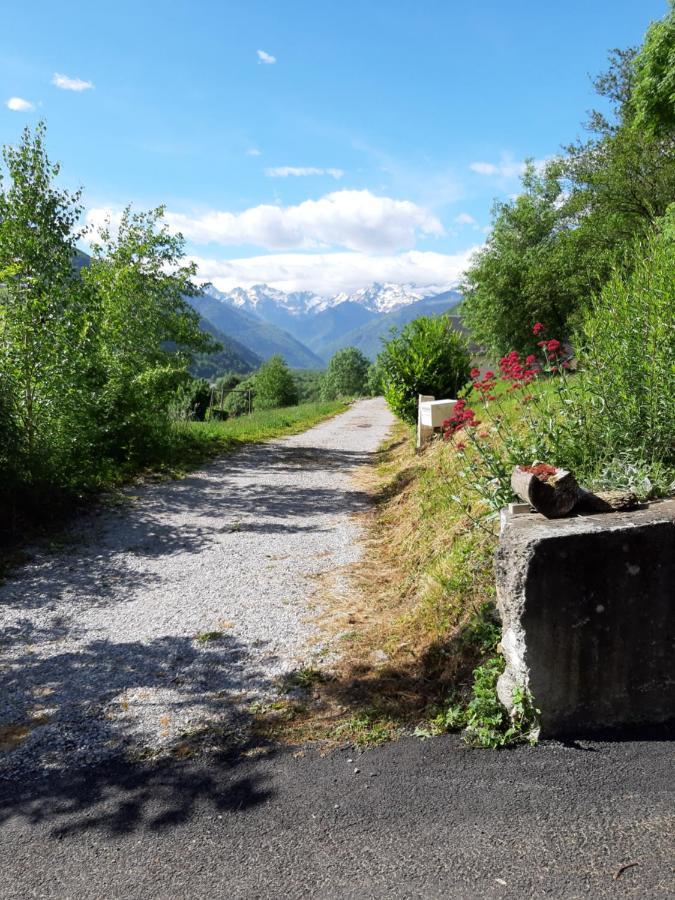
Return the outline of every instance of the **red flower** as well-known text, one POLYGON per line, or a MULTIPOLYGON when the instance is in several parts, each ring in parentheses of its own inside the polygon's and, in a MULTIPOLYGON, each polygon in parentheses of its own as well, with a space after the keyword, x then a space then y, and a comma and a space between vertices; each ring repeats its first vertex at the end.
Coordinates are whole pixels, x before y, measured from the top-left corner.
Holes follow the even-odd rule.
POLYGON ((480 370, 475 367, 470 370, 470 377, 474 380, 478 378, 480 374, 480 370))
POLYGON ((535 336, 538 335, 545 330, 545 326, 540 322, 536 322, 534 326, 533 327, 532 331, 535 336))
POLYGON ((536 361, 536 356, 532 354, 529 355, 525 357, 525 365, 529 366, 528 367, 533 365, 536 361))
POLYGON ((464 442, 460 441, 458 441, 455 446, 458 451, 462 451, 465 450, 466 446, 464 442))

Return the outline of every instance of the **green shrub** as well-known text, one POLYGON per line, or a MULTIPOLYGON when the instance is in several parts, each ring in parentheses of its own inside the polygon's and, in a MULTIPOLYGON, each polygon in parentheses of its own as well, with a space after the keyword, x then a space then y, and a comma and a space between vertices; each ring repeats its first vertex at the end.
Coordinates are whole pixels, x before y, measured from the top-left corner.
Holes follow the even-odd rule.
POLYGON ((342 397, 352 397, 361 396, 366 392, 367 380, 370 363, 361 351, 354 347, 348 347, 339 350, 333 355, 329 363, 321 384, 321 396, 325 401, 342 397))
MULTIPOLYGON (((230 415, 235 416, 243 415, 253 410, 255 402, 255 395, 256 379, 254 375, 229 388, 225 388, 223 410, 230 415), (250 398, 247 391, 252 391, 250 398)), ((217 395, 217 403, 221 395, 217 395)))
POLYGON ((637 252, 633 272, 627 277, 618 273, 608 282, 584 319, 581 340, 579 376, 571 380, 562 398, 566 406, 574 411, 574 428, 563 428, 562 446, 569 462, 600 478, 604 470, 617 472, 628 465, 649 466, 675 466, 675 204, 661 227, 637 252))
POLYGON ((410 322, 398 334, 395 330, 378 357, 378 365, 381 369, 385 398, 393 412, 408 422, 416 422, 418 394, 432 395, 439 399, 455 397, 469 379, 470 357, 466 339, 453 329, 450 319, 446 316, 433 317, 421 317, 410 322))
POLYGON ((280 355, 274 355, 267 360, 254 376, 255 404, 255 409, 270 409, 298 405, 298 391, 291 372, 280 355))

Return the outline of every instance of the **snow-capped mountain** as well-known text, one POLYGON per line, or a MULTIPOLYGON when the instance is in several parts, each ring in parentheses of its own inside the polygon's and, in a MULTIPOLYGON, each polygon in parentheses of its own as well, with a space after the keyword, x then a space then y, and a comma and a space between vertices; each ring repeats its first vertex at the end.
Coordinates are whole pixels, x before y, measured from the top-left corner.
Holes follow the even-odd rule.
POLYGON ((228 292, 221 292, 211 286, 208 290, 209 294, 238 308, 263 315, 268 314, 272 306, 290 315, 301 315, 321 312, 347 302, 356 304, 374 313, 388 313, 426 298, 449 290, 451 285, 419 287, 413 284, 379 283, 375 282, 368 286, 357 290, 352 293, 342 292, 332 296, 322 297, 309 291, 286 292, 264 284, 260 284, 245 288, 238 287, 228 292))
POLYGON ((357 346, 372 359, 379 353, 382 337, 387 335, 392 326, 399 327, 422 315, 436 315, 450 311, 462 298, 456 291, 442 287, 420 287, 412 284, 375 283, 351 293, 341 293, 328 297, 322 297, 311 292, 286 292, 264 284, 223 292, 208 286, 201 296, 191 301, 201 314, 219 328, 265 358, 272 352, 281 352, 297 366, 321 366, 321 360, 327 361, 335 350, 345 346, 357 346))

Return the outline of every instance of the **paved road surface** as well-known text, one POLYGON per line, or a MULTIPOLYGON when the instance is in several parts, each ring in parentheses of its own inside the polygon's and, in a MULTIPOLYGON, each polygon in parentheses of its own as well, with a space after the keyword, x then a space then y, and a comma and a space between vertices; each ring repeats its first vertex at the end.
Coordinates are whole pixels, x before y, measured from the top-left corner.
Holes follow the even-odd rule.
POLYGON ((357 756, 348 751, 297 759, 289 752, 265 757, 212 760, 209 765, 168 763, 87 771, 83 777, 26 786, 24 790, 6 793, 0 805, 1 896, 5 899, 36 897, 82 900, 120 898, 337 898, 656 898, 675 896, 673 744, 663 741, 544 746, 500 752, 470 750, 454 735, 421 742, 412 738, 357 756), (639 862, 615 878, 621 865, 639 862))

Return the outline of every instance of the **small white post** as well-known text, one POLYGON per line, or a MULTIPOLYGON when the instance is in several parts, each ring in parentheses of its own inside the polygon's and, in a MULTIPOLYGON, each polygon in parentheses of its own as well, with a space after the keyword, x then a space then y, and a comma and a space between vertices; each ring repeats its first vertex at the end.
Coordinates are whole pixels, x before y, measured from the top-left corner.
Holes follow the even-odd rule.
POLYGON ((422 424, 422 403, 432 401, 435 399, 433 395, 426 395, 418 394, 418 412, 417 435, 416 447, 418 451, 430 440, 433 435, 433 428, 425 424, 422 424))

